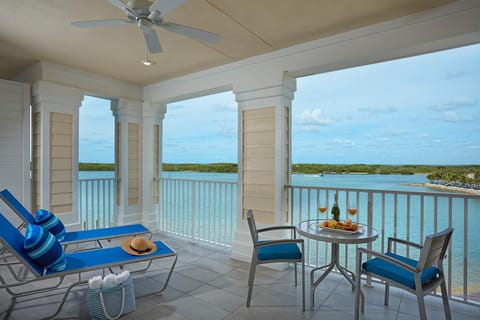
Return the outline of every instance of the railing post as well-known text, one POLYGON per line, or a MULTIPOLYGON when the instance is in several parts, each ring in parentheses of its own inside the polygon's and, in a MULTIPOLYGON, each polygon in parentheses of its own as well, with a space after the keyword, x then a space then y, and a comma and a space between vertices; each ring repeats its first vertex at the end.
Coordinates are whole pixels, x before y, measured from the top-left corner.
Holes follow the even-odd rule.
POLYGON ((191 203, 192 208, 191 213, 192 211, 192 241, 195 241, 195 211, 196 203, 195 198, 196 200, 195 193, 195 181, 192 181, 192 191, 191 189, 192 195, 192 205, 191 203))
MULTIPOLYGON (((368 191, 368 198, 367 217, 367 225, 369 226, 373 226, 373 193, 372 191, 368 191)), ((371 275, 367 275, 365 287, 373 287, 371 275)), ((366 247, 370 250, 372 250, 372 246, 373 246, 372 242, 368 242, 366 247)), ((367 255, 368 259, 370 259, 370 255, 367 255)))

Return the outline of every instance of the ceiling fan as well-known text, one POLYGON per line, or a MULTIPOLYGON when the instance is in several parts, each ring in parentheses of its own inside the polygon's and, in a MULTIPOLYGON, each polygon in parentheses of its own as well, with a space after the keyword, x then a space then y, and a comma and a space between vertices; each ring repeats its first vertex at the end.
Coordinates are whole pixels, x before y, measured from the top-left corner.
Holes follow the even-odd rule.
POLYGON ((146 0, 130 0, 126 3, 120 0, 107 0, 110 4, 124 11, 128 19, 114 19, 71 22, 73 26, 84 28, 128 24, 136 23, 138 27, 143 33, 148 49, 149 53, 158 53, 162 52, 162 48, 156 32, 152 26, 158 26, 168 31, 178 33, 189 37, 198 40, 214 43, 219 42, 219 35, 199 29, 188 26, 165 21, 164 20, 165 15, 172 11, 185 2, 187 0, 157 0, 153 2, 146 0))

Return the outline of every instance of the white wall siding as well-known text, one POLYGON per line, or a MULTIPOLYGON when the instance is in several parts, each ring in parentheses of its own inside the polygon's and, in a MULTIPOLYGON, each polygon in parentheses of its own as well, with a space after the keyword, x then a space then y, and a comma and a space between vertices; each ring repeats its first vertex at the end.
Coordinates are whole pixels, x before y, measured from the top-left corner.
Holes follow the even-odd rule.
POLYGON ((30 103, 29 96, 29 86, 24 84, 10 81, 0 80, 0 189, 7 188, 23 202, 29 206, 30 200, 29 173, 28 167, 29 165, 29 107, 30 103))
POLYGON ((275 137, 275 107, 267 107, 244 111, 243 120, 243 180, 243 208, 254 210, 256 219, 260 222, 267 223, 273 223, 275 210, 273 198, 275 197, 274 151, 275 137))

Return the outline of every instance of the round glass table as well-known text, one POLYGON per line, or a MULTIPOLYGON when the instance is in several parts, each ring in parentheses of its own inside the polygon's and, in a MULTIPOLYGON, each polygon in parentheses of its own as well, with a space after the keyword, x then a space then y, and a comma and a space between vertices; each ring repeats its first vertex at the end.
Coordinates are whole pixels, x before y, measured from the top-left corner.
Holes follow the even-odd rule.
POLYGON ((340 265, 339 252, 339 244, 360 244, 372 242, 378 238, 378 233, 376 229, 372 227, 363 224, 359 224, 358 230, 354 232, 328 228, 321 226, 324 220, 325 219, 302 220, 297 226, 297 230, 300 235, 315 240, 331 243, 331 258, 328 264, 312 269, 310 274, 311 292, 310 298, 311 300, 311 307, 314 308, 314 294, 316 288, 320 283, 335 267, 350 283, 353 289, 355 288, 355 274, 351 271, 340 265), (326 268, 326 269, 314 282, 314 272, 326 268))

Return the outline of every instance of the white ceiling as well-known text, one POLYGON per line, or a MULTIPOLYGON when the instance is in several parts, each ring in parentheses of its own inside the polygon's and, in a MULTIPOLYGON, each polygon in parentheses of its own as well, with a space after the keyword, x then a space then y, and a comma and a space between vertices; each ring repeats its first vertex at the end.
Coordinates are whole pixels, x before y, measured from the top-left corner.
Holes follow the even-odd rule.
POLYGON ((190 0, 168 14, 165 20, 198 28, 220 34, 221 40, 216 44, 205 43, 156 28, 164 53, 149 56, 157 64, 146 68, 140 62, 146 56, 146 47, 143 36, 135 25, 124 25, 84 29, 71 26, 69 22, 76 21, 106 19, 122 19, 126 16, 121 10, 109 4, 107 0, 0 0, 0 79, 10 79, 31 64, 42 60, 95 73, 139 85, 149 84, 281 49, 294 45, 419 12, 449 3, 455 0, 238 0, 190 0))

